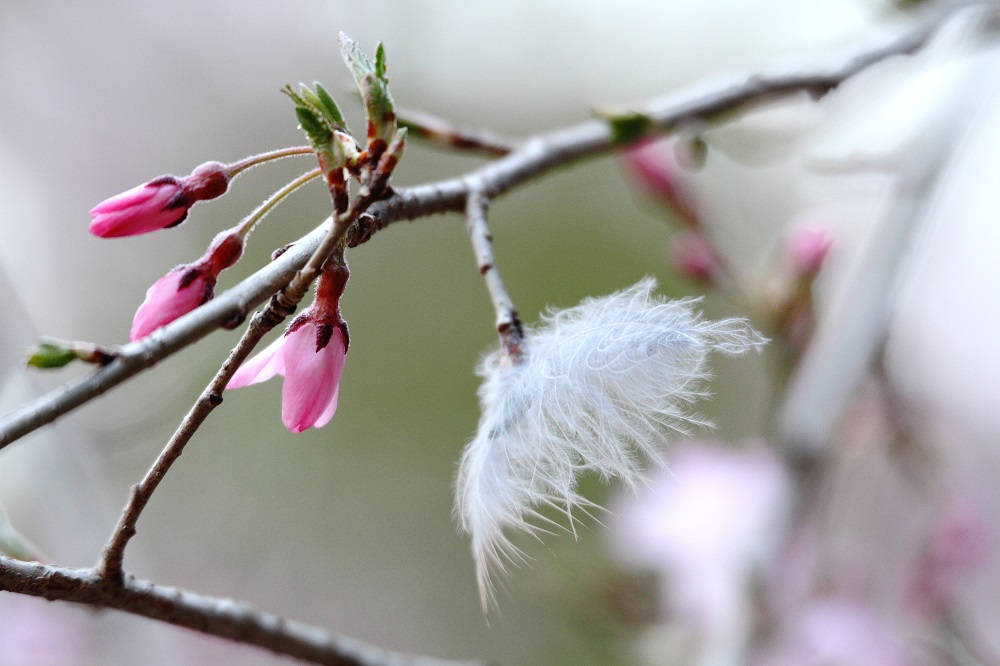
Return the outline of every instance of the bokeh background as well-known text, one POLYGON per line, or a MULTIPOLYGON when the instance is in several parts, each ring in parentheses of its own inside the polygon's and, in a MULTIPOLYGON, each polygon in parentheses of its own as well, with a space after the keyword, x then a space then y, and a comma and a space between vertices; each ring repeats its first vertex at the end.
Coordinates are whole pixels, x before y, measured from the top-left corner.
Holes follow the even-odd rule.
MULTIPOLYGON (((519 136, 587 119, 595 105, 631 105, 696 82, 771 67, 835 61, 908 20, 891 4, 864 0, 670 2, 352 2, 306 0, 290 4, 244 0, 72 3, 6 0, 0 7, 0 349, 3 412, 86 371, 72 368, 44 374, 23 371, 20 350, 42 334, 109 344, 124 341, 146 287, 174 265, 198 258, 209 240, 309 164, 290 160, 242 175, 223 200, 197 206, 181 228, 126 240, 99 240, 87 234, 88 211, 96 202, 163 173, 185 174, 205 160, 227 160, 303 142, 282 84, 321 80, 359 118, 335 39, 342 30, 370 51, 379 39, 386 44, 392 91, 400 107, 428 111, 463 125, 519 136)), ((395 225, 348 255, 353 274, 342 304, 352 340, 336 418, 323 429, 292 436, 280 425, 278 381, 232 394, 195 437, 144 513, 125 565, 139 577, 226 597, 394 649, 457 658, 485 657, 506 664, 633 664, 630 630, 609 610, 607 541, 600 525, 526 544, 534 564, 511 575, 498 614, 487 624, 479 610, 471 558, 452 518, 452 486, 457 460, 478 419, 474 364, 495 341, 492 312, 459 216, 448 215, 395 225)), ((56 563, 84 566, 95 561, 132 483, 139 479, 239 334, 221 331, 142 376, 0 453, 0 498, 12 523, 56 563)), ((700 292, 679 277, 668 262, 669 229, 662 210, 638 195, 615 159, 605 158, 560 172, 498 200, 490 211, 497 261, 518 309, 529 323, 547 306, 569 306, 588 295, 611 293, 651 273, 672 296, 700 292)), ((0 664, 276 664, 286 659, 142 620, 6 596, 0 597, 0 664)), ((723 167, 708 187, 718 210, 747 213, 722 244, 744 258, 748 272, 778 244, 789 191, 774 183, 740 199, 729 188, 758 183, 723 167)), ((702 405, 728 442, 768 433, 767 358, 718 362, 714 402, 702 405)), ((294 195, 253 232, 246 258, 220 281, 220 289, 250 274, 270 252, 305 233, 328 214, 327 196, 319 187, 294 195)), ((412 185, 458 174, 482 160, 437 151, 413 141, 394 183, 412 185)), ((715 316, 736 312, 724 299, 709 299, 705 308, 715 316)), ((608 489, 588 479, 591 496, 605 498, 608 489)), ((748 146, 759 151, 772 145, 758 136, 748 146)))

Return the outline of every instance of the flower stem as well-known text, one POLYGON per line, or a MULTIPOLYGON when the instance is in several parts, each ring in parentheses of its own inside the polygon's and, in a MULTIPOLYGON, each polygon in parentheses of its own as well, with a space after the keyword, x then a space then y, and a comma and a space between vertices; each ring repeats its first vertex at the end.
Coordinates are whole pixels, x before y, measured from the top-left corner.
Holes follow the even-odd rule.
POLYGON ((245 239, 254 226, 266 216, 274 206, 297 189, 320 175, 322 171, 317 167, 301 175, 281 188, 261 204, 237 226, 236 231, 240 238, 245 239))
POLYGON ((267 152, 245 158, 227 166, 231 179, 243 171, 268 161, 272 161, 292 156, 313 154, 314 150, 309 146, 296 146, 267 152))

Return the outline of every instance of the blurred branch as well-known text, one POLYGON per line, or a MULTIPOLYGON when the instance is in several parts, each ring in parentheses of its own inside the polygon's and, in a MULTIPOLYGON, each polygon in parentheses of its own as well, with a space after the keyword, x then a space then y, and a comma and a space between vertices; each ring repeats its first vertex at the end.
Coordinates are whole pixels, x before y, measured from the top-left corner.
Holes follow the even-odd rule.
POLYGON ((78 603, 119 610, 234 641, 265 648, 275 653, 315 663, 336 666, 459 666, 456 662, 392 653, 347 637, 333 636, 320 629, 258 610, 249 605, 231 600, 211 597, 126 576, 119 580, 103 577, 95 569, 76 569, 25 562, 0 556, 0 590, 56 600, 78 603))
MULTIPOLYGON (((321 228, 304 237, 281 257, 217 298, 144 339, 121 347, 117 359, 88 377, 29 402, 0 420, 0 449, 101 394, 222 326, 231 327, 244 319, 251 310, 286 285, 309 258, 325 234, 321 228)), ((526 139, 515 151, 464 176, 397 191, 374 203, 359 223, 348 230, 347 241, 351 247, 365 242, 376 232, 394 222, 415 219, 446 212, 463 212, 474 183, 482 196, 490 200, 554 169, 621 148, 608 121, 593 120, 526 139)), ((720 122, 754 106, 804 91, 818 98, 865 69, 888 58, 914 52, 924 45, 943 20, 943 15, 914 29, 898 40, 862 54, 833 69, 808 73, 752 76, 744 80, 680 93, 655 103, 641 113, 647 126, 632 139, 670 132, 694 122, 720 122)))
POLYGON ((399 126, 408 129, 410 137, 420 138, 433 145, 468 152, 478 153, 495 157, 505 156, 519 147, 519 142, 488 131, 459 128, 442 119, 427 113, 416 111, 402 111, 398 119, 399 126))

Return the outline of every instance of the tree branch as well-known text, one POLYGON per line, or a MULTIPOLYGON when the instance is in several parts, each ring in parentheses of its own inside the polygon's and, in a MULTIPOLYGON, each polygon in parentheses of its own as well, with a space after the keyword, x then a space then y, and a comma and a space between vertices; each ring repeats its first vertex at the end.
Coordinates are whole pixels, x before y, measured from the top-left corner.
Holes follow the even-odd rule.
MULTIPOLYGON (((24 562, 0 556, 0 590, 57 600, 115 609, 234 641, 265 648, 275 653, 315 663, 336 666, 459 666, 456 662, 393 653, 347 637, 333 636, 321 629, 261 611, 247 604, 227 599, 215 598, 126 576, 119 580, 104 578, 94 569, 76 569, 24 562)), ((475 662, 461 662, 471 666, 475 662)))
POLYGON ((518 148, 520 142, 486 131, 458 128, 440 118, 424 112, 412 111, 401 111, 398 120, 400 126, 408 129, 410 137, 417 137, 437 146, 496 157, 506 155, 518 148))
MULTIPOLYGON (((77 383, 48 393, 20 407, 0 421, 0 448, 47 424, 223 326, 233 326, 269 296, 283 288, 308 259, 326 233, 320 228, 301 239, 292 249, 267 266, 217 298, 140 341, 121 346, 119 358, 77 383)), ((374 233, 396 221, 411 220, 445 212, 464 211, 472 182, 482 184, 481 194, 490 200, 551 170, 619 148, 607 121, 595 120, 529 138, 510 154, 460 177, 394 192, 391 196, 372 205, 363 222, 349 230, 347 240, 352 247, 368 240, 374 233)), ((865 69, 892 56, 913 53, 926 43, 943 19, 939 16, 891 43, 859 55, 841 67, 813 73, 753 76, 741 82, 719 85, 710 90, 686 91, 655 103, 642 114, 650 121, 645 135, 671 132, 692 122, 713 122, 760 104, 804 91, 818 98, 865 69)))
POLYGON ((487 199, 477 190, 473 189, 467 198, 466 213, 466 225, 477 263, 478 269, 485 281, 496 315, 496 327, 503 348, 514 363, 520 360, 522 351, 523 328, 513 303, 506 290, 492 255, 492 237, 487 224, 486 217, 487 199))

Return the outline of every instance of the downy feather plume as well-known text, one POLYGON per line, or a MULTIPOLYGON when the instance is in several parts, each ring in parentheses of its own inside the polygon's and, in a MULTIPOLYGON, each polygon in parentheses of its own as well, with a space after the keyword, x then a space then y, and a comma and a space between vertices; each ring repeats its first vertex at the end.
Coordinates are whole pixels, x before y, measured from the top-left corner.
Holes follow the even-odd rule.
POLYGON ((705 320, 695 308, 698 299, 669 300, 654 294, 655 280, 647 277, 630 288, 602 298, 588 298, 573 308, 546 313, 540 326, 526 331, 521 362, 511 363, 499 350, 485 357, 477 371, 484 379, 479 391, 481 414, 477 434, 463 452, 457 479, 456 514, 462 529, 470 535, 484 613, 495 602, 495 590, 491 575, 504 572, 508 564, 523 562, 525 557, 504 532, 509 528, 533 533, 544 530, 530 521, 552 523, 538 512, 546 504, 566 514, 572 530, 574 507, 585 511, 589 502, 577 493, 577 475, 594 471, 606 480, 617 478, 632 486, 641 482, 643 461, 659 458, 659 452, 672 435, 687 433, 693 425, 711 425, 687 410, 693 401, 706 396, 707 354, 713 350, 734 355, 761 348, 767 340, 744 319, 705 320))

